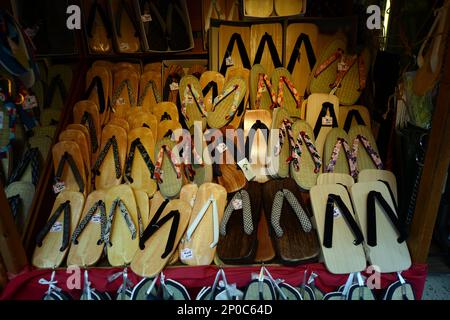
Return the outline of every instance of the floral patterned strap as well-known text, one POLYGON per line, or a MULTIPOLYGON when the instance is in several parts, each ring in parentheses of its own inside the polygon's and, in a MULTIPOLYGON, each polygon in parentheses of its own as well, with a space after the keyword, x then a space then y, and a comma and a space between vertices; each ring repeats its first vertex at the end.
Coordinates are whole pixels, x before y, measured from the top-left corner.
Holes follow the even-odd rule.
POLYGON ((281 108, 284 104, 284 94, 283 89, 285 84, 286 85, 289 91, 294 98, 296 102, 296 108, 301 108, 301 98, 297 90, 294 85, 287 77, 283 76, 281 76, 279 80, 278 94, 277 103, 281 108))
POLYGON ((202 117, 206 117, 207 115, 207 111, 204 102, 204 100, 197 91, 191 84, 187 84, 184 93, 184 97, 182 101, 181 102, 181 111, 183 115, 186 120, 190 120, 187 114, 187 105, 192 103, 190 99, 193 99, 198 109, 202 115, 202 117))
POLYGON ((382 170, 384 166, 383 165, 382 161, 379 155, 371 145, 368 139, 362 135, 358 135, 355 139, 353 143, 353 148, 355 151, 355 158, 357 158, 358 146, 358 145, 360 141, 363 145, 365 149, 371 158, 377 169, 382 170))
POLYGON ((163 182, 162 178, 163 178, 162 166, 164 159, 164 153, 167 153, 172 163, 177 175, 177 179, 181 179, 181 164, 177 157, 176 157, 175 153, 170 150, 167 145, 163 145, 160 150, 158 154, 158 156, 155 167, 155 171, 154 176, 158 183, 162 183, 163 182))
POLYGON ((92 170, 95 175, 99 176, 100 174, 100 170, 99 170, 111 146, 113 147, 113 153, 115 165, 116 177, 118 180, 121 176, 122 172, 119 156, 119 153, 117 141, 115 137, 116 136, 112 136, 105 145, 96 161, 92 170))
POLYGON ((348 73, 358 59, 358 55, 348 56, 342 55, 340 61, 338 65, 338 72, 334 83, 330 84, 330 88, 332 89, 340 87, 340 85, 344 78, 348 73))
POLYGON ((263 73, 259 73, 259 79, 258 83, 257 92, 255 103, 256 109, 260 109, 261 105, 261 100, 264 90, 265 87, 267 91, 271 98, 272 103, 270 107, 272 109, 275 107, 277 102, 276 95, 272 87, 271 81, 267 75, 263 73))
POLYGON ((97 210, 100 210, 101 232, 100 239, 98 240, 97 245, 103 244, 105 230, 106 226, 106 221, 107 221, 105 204, 102 200, 98 200, 100 201, 95 202, 94 206, 91 207, 88 212, 76 228, 72 236, 72 242, 76 245, 79 243, 78 240, 79 237, 84 230, 87 225, 91 220, 97 210))
POLYGON ((104 243, 112 247, 111 238, 112 225, 114 220, 115 212, 118 206, 130 232, 132 240, 136 239, 137 233, 136 227, 124 203, 120 198, 116 198, 113 202, 111 208, 107 222, 106 226, 105 231, 104 243))
POLYGON ((290 155, 286 161, 288 163, 293 162, 294 167, 298 170, 301 156, 301 149, 299 149, 294 140, 292 129, 292 122, 288 119, 284 119, 281 126, 279 133, 279 142, 276 148, 275 155, 277 156, 280 154, 285 141, 286 135, 288 139, 291 147, 290 155))
POLYGON ((235 114, 238 107, 240 95, 240 91, 238 83, 234 85, 229 87, 221 94, 214 99, 212 111, 214 112, 218 104, 225 100, 228 96, 234 92, 234 99, 229 113, 226 117, 226 120, 233 118, 234 114, 235 114))
MULTIPOLYGON (((129 102, 132 108, 134 105, 134 94, 132 88, 131 83, 129 79, 125 79, 120 83, 118 87, 114 93, 112 99, 114 107, 116 104, 117 106, 118 100, 122 92, 126 85, 128 96, 129 102)), ((113 112, 115 112, 115 110, 113 107, 113 112)))
POLYGON ((142 106, 144 100, 148 93, 148 91, 151 87, 154 96, 155 98, 156 103, 160 103, 161 101, 161 95, 158 91, 156 84, 153 80, 149 80, 145 85, 142 95, 139 98, 137 104, 138 106, 142 106))
POLYGON ((192 160, 192 156, 196 164, 203 165, 203 159, 200 155, 195 147, 195 144, 193 139, 192 138, 189 134, 185 134, 182 138, 183 139, 181 143, 181 149, 183 150, 183 154, 182 159, 184 164, 191 164, 192 160))
POLYGON ((350 171, 350 175, 355 179, 357 178, 358 174, 357 163, 354 150, 351 150, 351 149, 348 143, 345 139, 339 138, 338 138, 333 150, 330 161, 325 171, 328 173, 332 173, 334 172, 334 168, 339 157, 340 150, 343 145, 345 153, 349 165, 350 171))
POLYGON ((340 58, 341 58, 344 52, 343 50, 339 48, 335 53, 334 53, 319 66, 316 70, 314 74, 315 79, 316 78, 324 71, 334 62, 340 58))
MULTIPOLYGON (((303 139, 308 150, 314 162, 315 166, 314 173, 319 173, 322 165, 322 160, 317 150, 310 137, 303 131, 301 131, 297 139, 297 143, 299 147, 299 149, 302 144, 302 139, 303 139)), ((301 148, 300 151, 301 153, 301 148)))

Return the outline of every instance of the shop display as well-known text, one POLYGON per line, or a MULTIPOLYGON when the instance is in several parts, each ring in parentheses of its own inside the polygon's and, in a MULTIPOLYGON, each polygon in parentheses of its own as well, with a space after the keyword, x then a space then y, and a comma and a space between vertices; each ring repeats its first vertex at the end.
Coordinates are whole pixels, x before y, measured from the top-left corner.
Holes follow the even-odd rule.
MULTIPOLYGON (((61 48, 61 56, 33 58, 31 40, 37 42, 40 55, 51 48, 56 37, 43 42, 44 29, 57 29, 46 21, 33 37, 23 30, 11 14, 0 13, 5 26, 0 43, 0 133, 1 183, 18 230, 31 252, 30 269, 17 277, 5 291, 5 298, 27 298, 18 288, 33 287, 29 294, 32 299, 55 300, 413 300, 421 298, 425 268, 416 262, 411 246, 406 243, 417 190, 408 198, 405 173, 412 164, 394 163, 387 155, 395 152, 379 137, 385 129, 395 136, 395 119, 429 129, 444 53, 442 30, 448 28, 445 6, 437 11, 436 19, 418 55, 418 70, 402 74, 385 115, 380 116, 374 105, 374 67, 380 59, 373 44, 356 39, 356 25, 352 19, 301 18, 307 12, 306 1, 202 1, 200 12, 192 16, 190 1, 82 0, 84 31, 75 34, 81 55, 65 60, 66 48, 61 48), (67 288, 65 269, 78 267, 82 272, 82 288, 67 288), (201 20, 209 40, 199 44, 190 24, 194 17, 201 20), (392 118, 392 128, 381 128, 378 120, 399 111, 399 99, 409 117, 392 118), (375 289, 369 281, 371 266, 377 266, 381 283, 375 289)), ((25 14, 22 2, 16 9, 19 20, 35 23, 33 14, 25 14)))

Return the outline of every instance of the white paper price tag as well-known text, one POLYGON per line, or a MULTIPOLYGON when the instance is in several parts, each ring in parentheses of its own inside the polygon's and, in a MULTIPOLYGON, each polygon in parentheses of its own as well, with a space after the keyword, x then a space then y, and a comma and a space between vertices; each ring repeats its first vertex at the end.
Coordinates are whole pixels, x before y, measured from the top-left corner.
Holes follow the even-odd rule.
POLYGON ((169 86, 169 87, 171 91, 175 91, 179 90, 179 84, 176 82, 172 82, 169 86))
POLYGON ((322 125, 325 126, 332 126, 333 124, 333 118, 330 116, 324 116, 326 117, 322 117, 322 125))
POLYGON ((231 56, 230 56, 226 58, 226 66, 233 66, 234 64, 234 62, 231 56))
POLYGON ((234 210, 238 210, 242 209, 242 199, 235 199, 232 201, 232 205, 234 209, 234 210))
POLYGON ((37 101, 36 96, 32 95, 27 95, 24 100, 23 107, 24 110, 29 110, 38 106, 38 105, 37 101))
POLYGON ((189 95, 187 96, 186 97, 186 104, 190 104, 194 103, 194 99, 193 96, 189 95))
POLYGON ((54 233, 61 232, 63 230, 63 226, 62 222, 56 221, 58 222, 55 222, 50 231, 50 232, 54 233))
POLYGON ((63 181, 60 181, 56 182, 53 186, 53 190, 55 194, 59 194, 61 192, 65 189, 65 185, 63 181))
POLYGON ((339 208, 334 205, 333 208, 333 215, 335 219, 338 218, 340 218, 342 215, 339 209, 339 208))
POLYGON ((180 256, 181 260, 188 260, 193 259, 194 255, 193 256, 193 251, 190 249, 188 248, 186 248, 181 251, 180 256))
POLYGON ((238 166, 240 167, 243 172, 245 176, 248 181, 252 181, 256 176, 252 169, 250 164, 247 158, 245 158, 238 162, 238 166))
POLYGON ((101 222, 101 216, 100 214, 96 214, 92 216, 91 222, 96 224, 100 224, 101 222))
POLYGON ((120 42, 119 48, 120 46, 120 51, 125 51, 130 49, 130 47, 128 43, 124 42, 122 42, 121 44, 120 42))
POLYGON ((141 15, 141 19, 143 23, 150 22, 152 21, 152 18, 150 14, 149 13, 141 15))
POLYGON ((116 105, 125 105, 125 103, 126 103, 124 98, 123 97, 119 97, 116 101, 116 105))
POLYGON ((217 150, 220 151, 218 152, 222 154, 223 153, 227 150, 227 145, 225 143, 221 143, 217 146, 217 150))

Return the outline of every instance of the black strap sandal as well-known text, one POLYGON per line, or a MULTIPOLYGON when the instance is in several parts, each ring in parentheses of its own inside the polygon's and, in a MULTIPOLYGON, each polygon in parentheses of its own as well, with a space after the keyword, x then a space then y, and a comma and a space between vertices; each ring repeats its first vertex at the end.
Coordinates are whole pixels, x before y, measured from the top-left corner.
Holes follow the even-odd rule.
POLYGON ((264 52, 265 46, 267 43, 271 57, 272 61, 274 65, 274 68, 278 68, 283 66, 276 47, 273 40, 272 36, 270 35, 266 32, 262 38, 261 39, 258 47, 256 53, 253 64, 260 64, 261 62, 262 56, 264 52))
POLYGON ((348 208, 343 201, 340 196, 333 194, 329 194, 328 197, 325 218, 324 233, 323 246, 327 248, 332 248, 333 231, 334 217, 334 210, 335 206, 338 207, 349 227, 355 237, 354 244, 356 246, 362 243, 364 240, 363 234, 348 208))
POLYGON ((110 39, 112 36, 112 24, 106 12, 104 7, 100 4, 98 0, 94 0, 89 11, 88 19, 87 24, 87 33, 89 38, 93 38, 93 37, 92 33, 95 20, 97 13, 98 13, 105 28, 107 32, 107 37, 110 39))
POLYGON ((251 69, 251 65, 249 57, 241 36, 239 33, 234 33, 231 37, 229 41, 228 45, 226 49, 226 54, 223 59, 222 62, 219 72, 224 75, 226 75, 226 72, 228 68, 226 61, 228 57, 230 57, 233 51, 235 43, 237 45, 242 62, 244 68, 251 69))
POLYGON ((95 76, 92 80, 88 88, 84 94, 82 98, 82 100, 88 100, 94 89, 94 87, 97 91, 97 94, 99 102, 99 113, 102 114, 104 113, 106 109, 106 105, 105 96, 103 85, 101 78, 99 76, 95 76))
POLYGON ((355 109, 353 109, 349 111, 345 120, 344 127, 344 131, 348 133, 351 127, 351 126, 353 119, 355 119, 358 125, 363 125, 365 126, 366 124, 363 119, 359 111, 355 109))
POLYGON ((338 127, 338 123, 336 115, 334 108, 334 105, 328 102, 324 102, 326 103, 323 103, 321 111, 317 119, 314 129, 314 137, 317 138, 319 134, 322 127, 324 126, 322 122, 323 116, 324 118, 327 114, 328 110, 332 119, 332 123, 331 127, 336 128, 338 127))
MULTIPOLYGON (((137 148, 141 155, 149 171, 151 177, 153 177, 155 169, 155 167, 147 151, 144 146, 140 140, 140 138, 136 138, 131 144, 130 150, 127 159, 125 169, 125 176, 126 180, 130 183, 133 183, 133 179, 131 175, 132 173, 132 167, 134 159, 135 153, 136 148, 137 148)), ((143 172, 140 174, 144 174, 143 172)))
POLYGON ((55 180, 57 181, 61 181, 61 178, 65 164, 67 161, 71 170, 79 187, 79 192, 83 193, 84 191, 85 186, 83 180, 83 179, 73 158, 69 153, 65 152, 63 156, 61 158, 58 164, 57 170, 55 176, 55 180))
POLYGON ((99 147, 99 143, 97 137, 97 133, 95 125, 91 114, 86 111, 83 115, 80 124, 85 125, 86 125, 89 132, 89 134, 91 142, 92 149, 92 153, 96 153, 99 147))
POLYGON ((313 69, 315 65, 317 60, 310 40, 309 36, 303 33, 301 33, 297 39, 288 64, 287 69, 290 73, 293 73, 295 66, 296 62, 299 61, 300 57, 300 50, 303 43, 305 46, 307 56, 309 64, 311 70, 313 69))
POLYGON ((22 177, 27 167, 31 164, 32 170, 32 183, 36 188, 39 181, 40 169, 40 153, 38 148, 31 148, 26 151, 22 159, 14 170, 11 175, 7 181, 7 185, 17 181, 22 177))
POLYGON ((117 141, 114 135, 107 142, 104 147, 100 153, 98 158, 93 167, 92 171, 93 171, 94 175, 99 176, 100 176, 100 168, 105 158, 108 153, 112 145, 113 149, 113 153, 115 165, 116 177, 118 180, 121 176, 121 166, 119 157, 119 153, 117 141))
POLYGON ((67 101, 68 95, 68 90, 65 85, 61 77, 62 76, 58 74, 51 80, 46 91, 45 101, 44 105, 44 109, 46 108, 50 108, 51 104, 52 104, 54 96, 56 92, 56 89, 59 89, 60 94, 63 102, 65 103, 67 101))
POLYGON ((66 201, 60 205, 52 215, 43 228, 38 234, 36 239, 37 247, 41 247, 44 239, 62 213, 64 212, 64 216, 63 221, 64 219, 63 229, 62 244, 59 250, 62 252, 67 249, 70 243, 70 232, 71 214, 71 210, 70 201, 66 201))

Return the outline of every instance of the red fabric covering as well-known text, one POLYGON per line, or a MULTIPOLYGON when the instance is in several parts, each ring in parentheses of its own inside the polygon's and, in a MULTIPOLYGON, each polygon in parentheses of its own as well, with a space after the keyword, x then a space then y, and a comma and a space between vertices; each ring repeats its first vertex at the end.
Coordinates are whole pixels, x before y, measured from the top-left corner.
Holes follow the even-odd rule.
MULTIPOLYGON (((274 278, 281 278, 291 285, 297 286, 302 282, 305 269, 309 272, 313 271, 319 276, 316 280, 316 284, 322 291, 327 292, 335 291, 339 286, 344 285, 348 277, 347 275, 334 275, 328 272, 323 264, 318 263, 293 267, 267 267, 274 278)), ((14 277, 8 284, 0 297, 0 300, 41 300, 48 287, 37 282, 42 278, 50 281, 52 270, 33 270, 29 269, 14 277)), ((181 283, 187 287, 193 300, 202 286, 212 286, 217 270, 216 266, 206 266, 204 267, 178 267, 168 268, 164 272, 167 277, 181 283)), ((117 291, 122 281, 122 276, 109 284, 107 280, 109 276, 121 271, 120 268, 94 268, 89 270, 89 280, 94 288, 100 291, 106 291, 113 294, 117 291)), ((403 277, 412 284, 417 299, 421 299, 427 274, 427 266, 422 264, 415 264, 408 270, 402 273, 403 277)), ((225 267, 228 283, 237 283, 238 287, 245 287, 251 280, 251 273, 259 273, 259 267, 225 267)), ((57 286, 69 293, 74 299, 78 299, 82 293, 80 289, 68 290, 66 282, 71 275, 64 270, 58 269, 55 278, 58 282, 57 286)), ((396 274, 381 274, 381 286, 383 290, 398 279, 396 274)), ((141 278, 136 275, 129 270, 128 275, 133 283, 137 284, 141 278)), ((81 285, 82 287, 83 272, 81 272, 81 285)))

